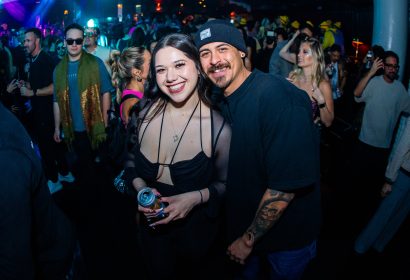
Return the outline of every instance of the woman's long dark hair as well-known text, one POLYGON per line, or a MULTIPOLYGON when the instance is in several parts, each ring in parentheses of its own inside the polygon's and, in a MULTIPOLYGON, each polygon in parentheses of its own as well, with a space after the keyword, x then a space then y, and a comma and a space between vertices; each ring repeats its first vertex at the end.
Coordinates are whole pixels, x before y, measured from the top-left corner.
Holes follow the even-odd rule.
POLYGON ((153 101, 154 103, 159 100, 160 102, 154 111, 156 111, 149 115, 153 117, 164 110, 165 105, 169 98, 163 93, 162 93, 157 84, 155 66, 155 59, 158 51, 166 47, 172 47, 179 50, 184 53, 187 57, 193 61, 199 73, 199 77, 197 86, 199 99, 208 106, 211 106, 210 91, 210 82, 201 67, 199 55, 199 52, 190 36, 185 34, 177 33, 172 33, 162 38, 157 44, 152 52, 152 56, 148 86, 145 96, 153 101))

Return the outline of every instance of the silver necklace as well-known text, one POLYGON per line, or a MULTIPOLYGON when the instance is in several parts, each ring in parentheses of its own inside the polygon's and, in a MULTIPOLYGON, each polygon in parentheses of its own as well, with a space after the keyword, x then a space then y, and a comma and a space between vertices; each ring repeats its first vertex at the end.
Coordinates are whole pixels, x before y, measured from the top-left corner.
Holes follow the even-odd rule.
POLYGON ((38 57, 41 52, 41 49, 38 54, 33 58, 31 60, 32 63, 36 61, 38 57))
POLYGON ((174 143, 178 141, 179 140, 179 136, 180 132, 179 134, 177 133, 176 132, 173 120, 173 116, 171 111, 170 110, 171 124, 174 134, 172 137, 174 143))
POLYGON ((176 133, 175 127, 174 125, 172 111, 170 110, 169 112, 171 120, 171 125, 174 132, 174 135, 172 137, 174 143, 178 141, 180 138, 180 136, 179 135, 184 133, 186 128, 188 125, 198 106, 200 102, 200 100, 198 100, 198 102, 193 110, 184 127, 183 126, 180 133, 176 133))

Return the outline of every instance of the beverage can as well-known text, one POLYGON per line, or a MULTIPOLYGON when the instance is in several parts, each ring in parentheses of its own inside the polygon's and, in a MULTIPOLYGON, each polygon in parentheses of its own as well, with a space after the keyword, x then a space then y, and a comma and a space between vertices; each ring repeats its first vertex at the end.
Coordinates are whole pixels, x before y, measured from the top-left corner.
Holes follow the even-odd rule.
POLYGON ((159 210, 155 216, 155 217, 149 219, 150 221, 162 219, 162 218, 166 217, 166 215, 163 211, 164 207, 164 205, 153 192, 151 188, 144 188, 138 192, 137 199, 138 203, 143 207, 148 208, 150 208, 154 210, 159 210))
POLYGON ((137 199, 139 204, 143 207, 154 209, 159 209, 160 207, 159 203, 157 198, 150 188, 144 188, 138 192, 137 199))

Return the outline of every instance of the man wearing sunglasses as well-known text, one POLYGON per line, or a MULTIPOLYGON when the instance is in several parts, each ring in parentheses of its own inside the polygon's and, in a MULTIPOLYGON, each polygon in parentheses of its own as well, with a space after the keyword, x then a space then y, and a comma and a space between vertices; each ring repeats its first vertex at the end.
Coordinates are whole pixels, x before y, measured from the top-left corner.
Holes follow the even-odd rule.
MULTIPOLYGON (((102 189, 100 184, 102 175, 97 175, 95 157, 97 151, 106 138, 105 129, 107 125, 108 117, 107 113, 111 104, 110 92, 112 88, 111 81, 103 62, 97 57, 88 53, 83 49, 84 37, 84 31, 81 25, 74 23, 67 26, 64 33, 67 53, 56 67, 53 77, 54 81, 54 109, 55 123, 54 140, 60 143, 63 139, 72 149, 75 155, 73 165, 77 180, 75 185, 70 188, 69 193, 65 191, 62 195, 69 200, 67 207, 72 214, 77 227, 79 241, 82 254, 87 266, 92 262, 99 262, 94 258, 93 249, 96 241, 91 240, 87 237, 92 231, 83 225, 95 222, 99 218, 94 215, 99 205, 102 189)), ((90 278, 95 279, 94 271, 86 270, 90 278)))
POLYGON ((57 64, 59 63, 66 53, 65 41, 58 39, 56 43, 56 58, 57 64))
POLYGON ((70 24, 65 31, 65 42, 67 49, 67 54, 57 66, 54 74, 55 88, 55 95, 54 110, 56 118, 55 129, 55 138, 57 142, 61 142, 60 129, 61 123, 65 136, 65 141, 75 146, 75 142, 77 134, 84 134, 90 141, 91 148, 95 150, 101 142, 105 141, 105 128, 107 124, 108 117, 107 112, 110 107, 110 92, 112 88, 109 76, 102 61, 96 57, 87 53, 83 50, 84 36, 83 28, 77 24, 70 24))
POLYGON ((100 58, 104 63, 106 67, 108 72, 111 74, 111 69, 108 63, 108 62, 110 58, 111 48, 99 45, 98 43, 98 39, 100 35, 100 31, 98 27, 95 27, 91 28, 86 28, 84 34, 84 48, 87 52, 96 56, 100 58))
POLYGON ((74 151, 78 153, 79 161, 87 169, 89 161, 93 161, 92 156, 99 146, 106 139, 105 128, 107 125, 108 117, 107 112, 110 107, 110 92, 112 88, 109 75, 100 59, 90 54, 83 50, 84 35, 84 29, 78 24, 70 24, 65 31, 65 41, 67 53, 57 66, 54 73, 55 95, 54 107, 55 125, 54 140, 59 142, 63 140, 62 133, 63 132, 65 142, 73 146, 74 151))
POLYGON ((399 62, 399 58, 397 54, 392 51, 385 51, 384 59, 378 58, 375 59, 370 69, 360 81, 354 91, 355 102, 365 102, 362 124, 356 149, 354 152, 353 169, 354 174, 357 179, 354 183, 356 191, 355 196, 359 201, 357 201, 357 212, 354 216, 359 218, 357 226, 360 227, 367 221, 368 216, 359 216, 374 211, 374 206, 377 206, 380 192, 380 188, 384 182, 384 175, 395 129, 399 118, 402 112, 410 113, 410 97, 402 83, 396 80, 398 76, 399 62), (383 69, 383 76, 376 76, 378 69, 383 69))

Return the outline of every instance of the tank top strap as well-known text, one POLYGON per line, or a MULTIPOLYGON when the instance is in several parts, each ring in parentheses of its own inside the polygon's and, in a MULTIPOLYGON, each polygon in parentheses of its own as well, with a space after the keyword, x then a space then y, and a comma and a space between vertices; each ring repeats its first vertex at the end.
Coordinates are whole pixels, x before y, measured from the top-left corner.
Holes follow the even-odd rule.
POLYGON ((128 89, 124 89, 123 93, 122 94, 122 98, 124 98, 128 96, 133 96, 140 99, 143 97, 143 93, 139 91, 135 90, 128 89))
POLYGON ((201 151, 203 151, 202 138, 202 107, 200 104, 199 108, 200 120, 200 139, 201 151))
POLYGON ((164 119, 166 108, 168 104, 168 102, 167 102, 163 110, 162 119, 161 118, 160 132, 158 145, 157 162, 158 163, 159 163, 160 149, 162 136, 162 132, 164 119))

